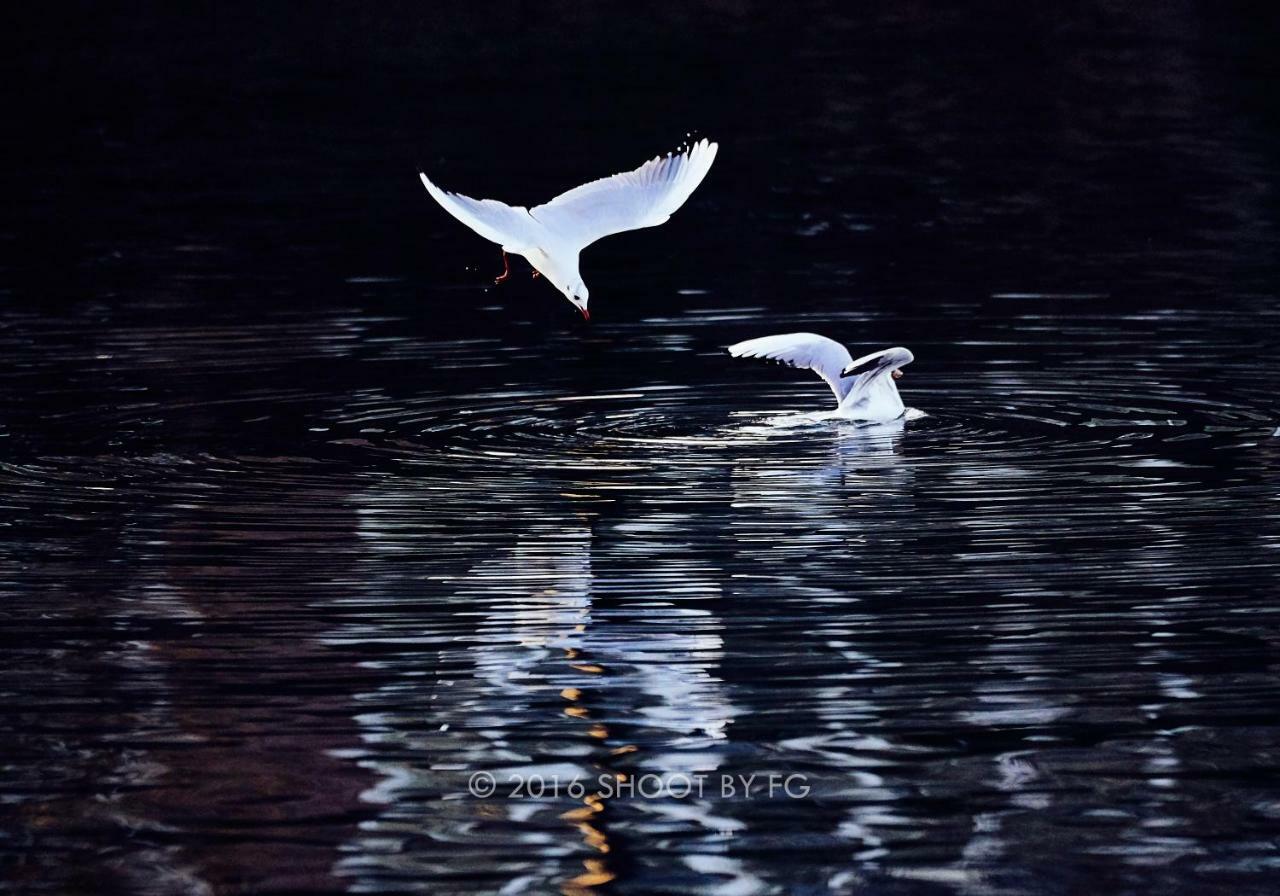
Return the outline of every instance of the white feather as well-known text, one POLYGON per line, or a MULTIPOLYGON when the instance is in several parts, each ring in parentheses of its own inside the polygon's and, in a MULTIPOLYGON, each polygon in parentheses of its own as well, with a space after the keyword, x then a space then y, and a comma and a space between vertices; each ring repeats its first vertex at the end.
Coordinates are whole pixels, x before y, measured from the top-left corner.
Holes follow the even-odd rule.
POLYGON ((532 217, 579 250, 606 236, 627 231, 661 225, 681 207, 706 176, 717 154, 718 145, 704 139, 682 154, 656 157, 633 171, 606 177, 569 190, 547 203, 535 207, 528 212, 532 217))
POLYGON ((424 173, 419 176, 430 195, 451 215, 485 238, 502 246, 506 251, 522 254, 524 250, 535 245, 541 229, 524 206, 512 207, 496 200, 477 200, 463 195, 442 190, 430 181, 424 173))
POLYGON ((421 173, 421 180, 432 197, 453 216, 485 238, 502 246, 505 251, 523 256, 586 315, 589 295, 579 271, 579 252, 588 245, 610 234, 662 224, 687 200, 706 175, 717 153, 718 145, 704 139, 681 154, 655 158, 634 171, 598 180, 571 190, 532 210, 491 200, 478 200, 440 189, 421 173))
POLYGON ((775 360, 795 367, 814 370, 830 386, 838 401, 837 416, 858 421, 885 422, 900 418, 906 411, 893 379, 899 369, 914 360, 912 353, 905 348, 897 347, 874 352, 855 360, 844 346, 826 337, 810 333, 790 333, 752 339, 730 346, 728 350, 733 357, 751 357, 775 360))
POLYGON ((834 340, 817 334, 800 332, 768 336, 739 342, 729 347, 728 351, 733 357, 760 358, 778 361, 793 367, 813 370, 830 386, 838 402, 843 401, 853 385, 853 379, 843 379, 840 372, 851 363, 852 358, 847 348, 834 340))

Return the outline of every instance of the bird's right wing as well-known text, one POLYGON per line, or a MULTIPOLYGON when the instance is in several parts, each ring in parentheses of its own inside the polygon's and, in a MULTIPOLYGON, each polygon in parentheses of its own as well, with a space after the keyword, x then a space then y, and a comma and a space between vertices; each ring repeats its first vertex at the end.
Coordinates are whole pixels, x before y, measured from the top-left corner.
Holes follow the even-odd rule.
POLYGON ((842 401, 853 386, 854 379, 841 377, 841 371, 853 361, 846 347, 831 339, 817 334, 801 332, 775 335, 752 339, 737 343, 727 349, 732 357, 759 358, 776 361, 793 367, 813 370, 830 386, 838 401, 842 401))
POLYGON ((656 157, 633 171, 607 177, 582 185, 530 210, 532 217, 580 249, 604 237, 621 232, 660 225, 679 209, 703 180, 716 156, 718 145, 704 139, 682 153, 656 157))
POLYGON ((420 177, 429 194, 451 215, 485 238, 500 245, 505 249, 517 252, 536 245, 540 228, 524 206, 513 207, 495 200, 477 200, 463 195, 442 190, 430 181, 425 174, 420 173, 420 177))

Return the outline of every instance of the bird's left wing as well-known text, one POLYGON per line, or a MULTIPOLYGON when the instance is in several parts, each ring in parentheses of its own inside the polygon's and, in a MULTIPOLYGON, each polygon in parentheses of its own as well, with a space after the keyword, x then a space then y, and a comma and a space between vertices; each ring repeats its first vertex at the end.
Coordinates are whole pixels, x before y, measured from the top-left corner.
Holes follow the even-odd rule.
POLYGON ((718 145, 704 139, 681 154, 656 157, 633 171, 608 177, 577 187, 529 211, 533 218, 580 249, 606 236, 626 231, 660 225, 685 202, 705 177, 717 153, 718 145))
POLYGON ((420 173, 420 177, 426 189, 439 204, 454 217, 485 238, 502 246, 506 249, 518 252, 522 249, 536 245, 539 229, 536 221, 531 218, 527 209, 522 206, 512 207, 496 200, 477 200, 463 195, 442 190, 429 180, 425 174, 420 173))
POLYGON ((853 361, 847 348, 834 340, 817 334, 800 332, 768 336, 739 342, 729 347, 728 351, 733 357, 758 358, 773 360, 793 367, 813 370, 830 386, 839 402, 843 400, 853 386, 853 380, 841 376, 841 371, 853 361))

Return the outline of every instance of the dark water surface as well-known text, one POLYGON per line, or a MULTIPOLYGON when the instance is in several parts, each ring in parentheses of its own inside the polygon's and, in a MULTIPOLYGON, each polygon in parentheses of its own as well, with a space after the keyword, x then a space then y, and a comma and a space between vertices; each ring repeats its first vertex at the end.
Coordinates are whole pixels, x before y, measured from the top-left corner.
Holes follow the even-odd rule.
POLYGON ((0 258, 0 887, 4 892, 273 893, 1266 893, 1280 885, 1280 618, 1280 350, 1277 73, 1270 24, 1191 4, 1085 4, 1068 13, 979 9, 953 14, 905 3, 875 14, 740 2, 621 19, 615 10, 518 4, 458 14, 407 5, 302 14, 118 10, 19 23, 20 49, 2 63, 23 123, 8 134, 0 258), (584 254, 593 324, 524 269, 496 290, 499 253, 432 204, 415 179, 420 167, 451 189, 529 203, 675 147, 689 131, 723 143, 706 183, 666 226, 605 241, 584 254), (863 351, 904 344, 918 357, 899 384, 915 420, 868 429, 795 419, 832 402, 816 377, 727 358, 731 341, 790 329, 822 332, 863 351), (494 776, 491 797, 467 792, 477 771, 494 776), (801 776, 770 797, 768 776, 801 776))

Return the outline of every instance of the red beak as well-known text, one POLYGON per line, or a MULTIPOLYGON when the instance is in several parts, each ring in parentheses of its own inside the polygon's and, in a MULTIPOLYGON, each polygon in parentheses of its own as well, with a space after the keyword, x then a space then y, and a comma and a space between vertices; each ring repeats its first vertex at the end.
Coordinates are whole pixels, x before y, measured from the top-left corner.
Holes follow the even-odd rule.
POLYGON ((580 310, 583 317, 585 321, 590 321, 590 314, 587 308, 583 307, 580 310))

